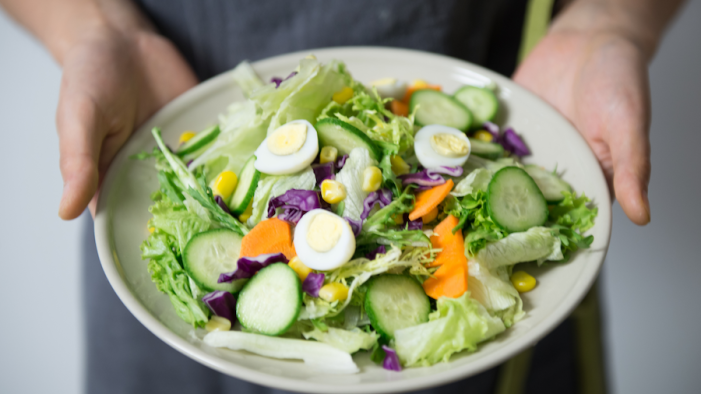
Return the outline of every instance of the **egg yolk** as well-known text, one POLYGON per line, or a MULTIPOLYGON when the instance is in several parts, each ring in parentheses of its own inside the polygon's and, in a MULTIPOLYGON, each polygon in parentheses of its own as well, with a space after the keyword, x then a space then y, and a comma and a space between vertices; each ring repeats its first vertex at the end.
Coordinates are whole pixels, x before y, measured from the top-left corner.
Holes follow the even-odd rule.
POLYGON ((306 141, 307 127, 304 123, 293 123, 284 125, 275 130, 267 139, 267 146, 269 151, 274 154, 280 156, 284 156, 292 154, 300 150, 306 141))
POLYGON ((430 144, 435 152, 442 156, 453 158, 465 156, 469 153, 469 147, 466 141, 453 134, 445 133, 438 133, 430 137, 430 144))
POLYGON ((342 234, 342 227, 345 223, 344 221, 330 214, 320 213, 313 218, 310 222, 306 238, 309 246, 316 251, 321 253, 330 251, 338 242, 342 234))

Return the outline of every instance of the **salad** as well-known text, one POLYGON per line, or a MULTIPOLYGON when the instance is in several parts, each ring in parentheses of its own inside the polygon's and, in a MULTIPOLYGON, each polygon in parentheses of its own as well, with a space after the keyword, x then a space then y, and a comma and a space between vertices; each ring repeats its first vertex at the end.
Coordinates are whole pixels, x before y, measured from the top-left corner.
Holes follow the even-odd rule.
POLYGON ((156 288, 168 295, 178 316, 196 328, 205 328, 204 343, 284 359, 300 359, 312 367, 336 373, 358 372, 351 354, 370 351, 371 359, 390 371, 448 361, 455 352, 472 351, 525 317, 520 294, 536 287, 536 278, 513 268, 520 262, 561 264, 594 240, 583 234, 592 227, 598 211, 584 194, 578 194, 554 172, 520 162, 531 151, 513 128, 502 129, 493 122, 500 109, 494 87, 464 86, 451 95, 424 81, 404 82, 389 78, 365 85, 354 79, 340 60, 322 64, 310 55, 286 78, 263 82, 248 63, 241 63, 231 74, 248 99, 231 104, 212 127, 197 133, 184 131, 176 148, 166 146, 157 127, 152 131, 158 147, 137 157, 154 159, 160 188, 151 194, 149 235, 140 248, 156 288))

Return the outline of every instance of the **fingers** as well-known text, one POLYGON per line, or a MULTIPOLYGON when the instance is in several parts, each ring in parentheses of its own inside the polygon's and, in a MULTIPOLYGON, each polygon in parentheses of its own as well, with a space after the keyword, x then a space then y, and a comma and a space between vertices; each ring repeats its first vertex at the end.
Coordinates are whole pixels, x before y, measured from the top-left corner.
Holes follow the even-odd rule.
POLYGON ((97 163, 100 145, 99 132, 99 117, 96 105, 88 97, 72 94, 70 87, 63 81, 57 114, 57 126, 59 138, 60 162, 60 167, 64 183, 63 193, 59 207, 59 216, 66 221, 77 217, 83 212, 97 190, 99 177, 97 163))
POLYGON ((623 210, 632 222, 638 225, 644 225, 650 222, 650 206, 648 198, 648 186, 650 174, 650 148, 649 141, 646 131, 638 130, 624 133, 612 144, 613 173, 613 184, 616 197, 623 210))

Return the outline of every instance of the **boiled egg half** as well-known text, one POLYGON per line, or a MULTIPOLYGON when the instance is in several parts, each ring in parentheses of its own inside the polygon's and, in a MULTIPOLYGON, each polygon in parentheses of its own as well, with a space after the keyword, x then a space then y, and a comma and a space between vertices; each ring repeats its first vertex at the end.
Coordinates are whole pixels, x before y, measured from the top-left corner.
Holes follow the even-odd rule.
POLYGON ((392 98, 397 100, 401 100, 404 96, 406 92, 407 88, 406 82, 400 81, 395 78, 384 78, 378 80, 372 81, 370 85, 376 88, 379 95, 383 98, 392 98))
POLYGON ((296 252, 301 261, 310 268, 321 271, 326 271, 338 268, 350 260, 355 251, 355 236, 348 222, 339 216, 323 209, 315 209, 305 214, 295 228, 293 241, 296 252))
POLYGON ((307 120, 295 120, 281 126, 268 135, 255 152, 256 159, 255 168, 264 174, 279 175, 296 173, 310 165, 318 154, 318 137, 315 129, 307 120))
POLYGON ((457 129, 451 127, 440 125, 427 125, 419 130, 415 136, 414 150, 417 158, 423 167, 430 169, 445 166, 451 167, 462 166, 468 159, 471 149, 471 145, 469 140, 465 133, 457 129))

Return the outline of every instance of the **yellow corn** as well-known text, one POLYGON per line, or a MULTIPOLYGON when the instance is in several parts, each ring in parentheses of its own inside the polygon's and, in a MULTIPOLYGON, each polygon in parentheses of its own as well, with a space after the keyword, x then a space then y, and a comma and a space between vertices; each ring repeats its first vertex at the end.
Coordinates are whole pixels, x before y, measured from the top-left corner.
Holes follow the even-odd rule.
POLYGON ((229 331, 231 328, 231 321, 223 317, 213 315, 210 319, 205 325, 205 329, 209 332, 220 331, 229 331))
POLYGON ((319 297, 328 302, 340 301, 344 301, 348 296, 348 287, 342 284, 337 282, 333 282, 325 285, 319 290, 319 297))
POLYGON ((427 88, 429 85, 425 80, 417 79, 412 81, 412 87, 417 88, 427 88))
POLYGON ((400 213, 393 216, 394 223, 398 225, 402 225, 404 222, 403 215, 404 214, 400 213))
POLYGON ((149 233, 153 233, 155 230, 155 228, 152 223, 152 219, 149 219, 147 222, 147 228, 149 232, 149 233))
POLYGON ((252 201, 253 203, 252 199, 245 211, 240 215, 239 216, 239 221, 243 222, 244 223, 249 219, 252 214, 252 201))
POLYGON ((336 102, 341 105, 345 103, 350 99, 352 98, 354 93, 352 88, 348 87, 344 87, 344 88, 337 92, 333 94, 332 99, 336 102))
POLYGON ((289 261, 288 266, 294 270, 297 274, 301 281, 304 281, 307 277, 312 271, 312 269, 306 266, 297 255, 291 260, 289 261))
POLYGON ((410 172, 411 168, 399 155, 394 155, 390 157, 391 168, 396 176, 407 174, 410 172))
POLYGON ((338 154, 338 149, 332 146, 325 146, 321 149, 320 156, 320 163, 323 164, 329 162, 335 162, 337 158, 338 154))
POLYGON ((522 293, 530 291, 534 289, 537 283, 535 278, 527 273, 523 271, 517 271, 512 274, 510 279, 512 283, 518 292, 522 293))
POLYGON ((475 132, 474 137, 479 140, 487 142, 492 142, 493 140, 493 135, 489 132, 485 130, 477 130, 479 131, 475 132))
POLYGON ((235 173, 231 171, 224 171, 218 175, 214 182, 213 190, 213 194, 221 196, 224 201, 226 201, 230 198, 234 191, 236 187, 238 181, 237 177, 235 173))
POLYGON ((188 141, 193 138, 196 134, 196 132, 190 131, 186 131, 182 133, 179 138, 179 144, 182 144, 188 141))
POLYGON ((428 213, 422 217, 422 220, 423 224, 427 224, 435 220, 438 214, 438 210, 436 206, 428 213))
POLYGON ((336 204, 342 202, 346 197, 346 191, 344 185, 337 181, 328 179, 322 182, 321 187, 321 193, 323 200, 331 204, 336 204))
POLYGON ((377 190, 381 187, 382 183, 382 173, 380 169, 376 166, 370 166, 366 167, 363 173, 363 177, 362 190, 366 192, 373 192, 377 190))

